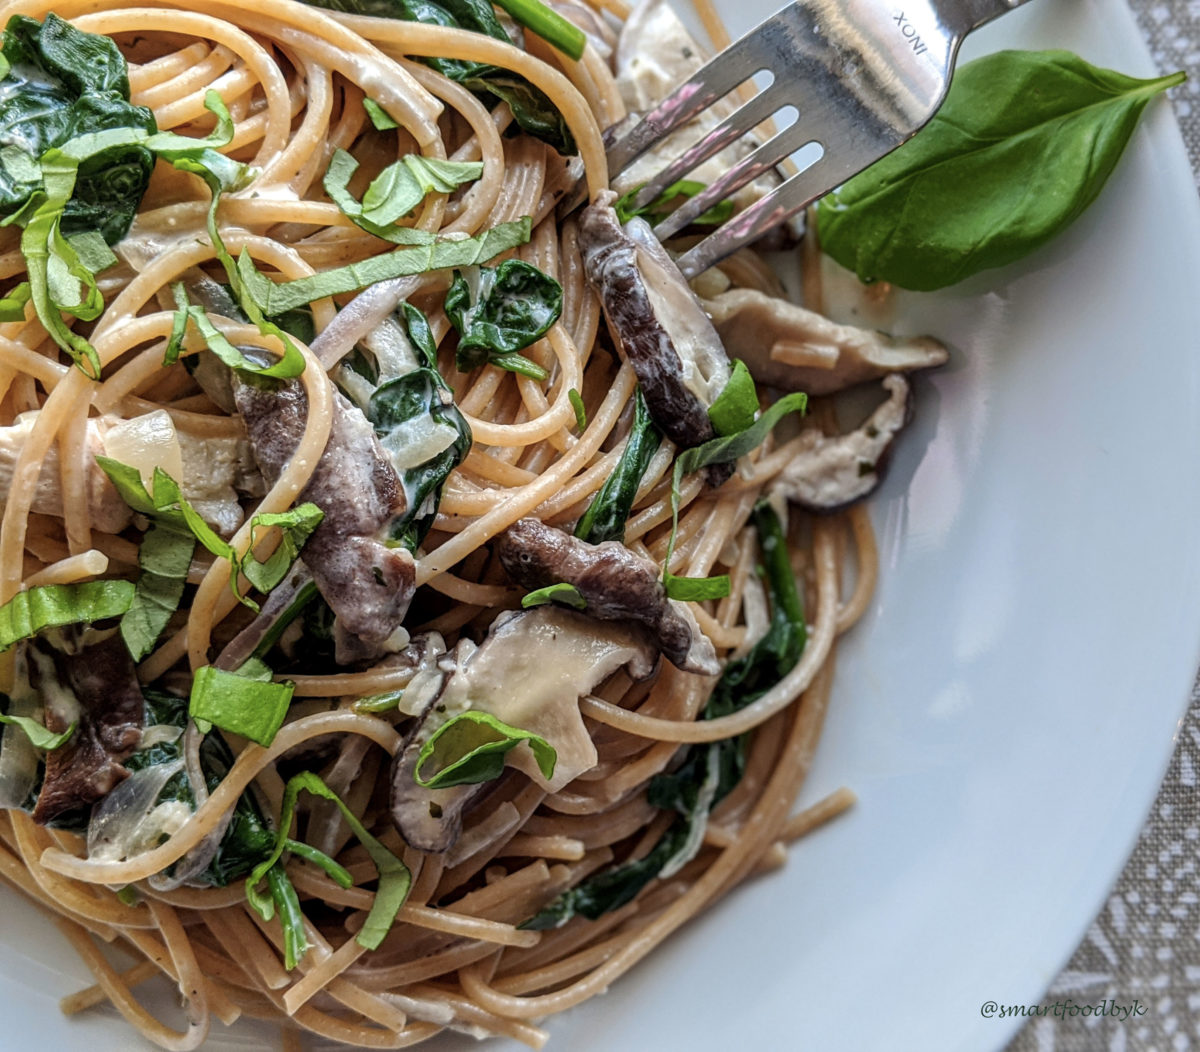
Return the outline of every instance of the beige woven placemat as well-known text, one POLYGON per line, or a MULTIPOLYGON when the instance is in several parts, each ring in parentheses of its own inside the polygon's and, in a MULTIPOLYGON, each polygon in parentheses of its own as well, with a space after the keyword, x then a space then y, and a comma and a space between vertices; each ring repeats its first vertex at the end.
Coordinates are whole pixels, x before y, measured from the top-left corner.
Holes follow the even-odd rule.
MULTIPOLYGON (((1032 1017, 1009 1046, 1008 1052, 1178 1052, 1200 1048, 1200 792, 1196 789, 1200 762, 1200 684, 1198 680, 1168 773, 1131 857, 1105 906, 1065 968, 1039 1004, 1061 1014, 1032 1017), (1094 1012, 1103 1003, 1105 1014, 1094 1012)), ((1200 182, 1200 0, 1130 0, 1160 72, 1187 70, 1191 79, 1170 92, 1194 172, 1200 182)))

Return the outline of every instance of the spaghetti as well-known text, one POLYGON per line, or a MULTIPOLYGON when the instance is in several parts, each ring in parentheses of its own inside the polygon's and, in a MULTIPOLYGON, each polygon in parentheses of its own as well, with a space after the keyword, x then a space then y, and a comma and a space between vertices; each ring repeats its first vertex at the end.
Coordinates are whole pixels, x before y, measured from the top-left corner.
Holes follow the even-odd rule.
MULTIPOLYGON (((242 1015, 279 1021, 284 1048, 299 1047, 298 1031, 365 1048, 405 1048, 447 1027, 511 1037, 538 1049, 546 1035, 531 1022, 600 993, 668 936, 750 875, 779 863, 783 846, 851 805, 847 790, 791 816, 824 720, 838 638, 864 612, 876 574, 876 551, 866 512, 790 518, 787 556, 807 604, 808 642, 798 663, 748 707, 698 720, 715 680, 661 664, 647 682, 618 672, 579 701, 599 759, 568 787, 549 793, 520 774, 501 779, 446 853, 409 847, 387 821, 386 777, 409 726, 401 711, 358 712, 360 699, 408 687, 415 672, 403 665, 289 674, 296 692, 288 720, 268 746, 242 741, 226 774, 179 828, 126 859, 88 858, 79 836, 38 826, 20 809, 0 813, 0 875, 58 918, 63 932, 96 976, 97 986, 66 999, 63 1010, 76 1013, 106 1000, 149 1040, 168 1050, 200 1047, 214 1019, 229 1025, 242 1015), (223 829, 222 818, 248 788, 277 816, 285 788, 278 763, 313 755, 323 777, 367 828, 410 869, 413 886, 383 944, 369 952, 355 937, 375 899, 376 868, 330 806, 302 804, 300 827, 351 875, 345 888, 296 854, 287 863, 310 949, 289 972, 281 926, 250 908, 239 880, 228 887, 159 887, 154 880, 223 829), (651 779, 673 768, 683 743, 708 744, 753 731, 740 780, 713 810, 693 859, 602 916, 535 931, 520 926, 554 899, 612 863, 646 858, 672 819, 645 799, 651 779), (138 1003, 137 986, 160 974, 181 991, 188 1024, 174 1031, 138 1003), (117 968, 98 943, 113 944, 133 960, 117 968), (332 734, 340 744, 336 757, 320 751, 332 734)), ((549 376, 543 381, 489 365, 466 374, 455 370, 444 269, 382 283, 358 297, 313 302, 314 340, 298 345, 308 415, 290 461, 247 511, 281 514, 300 500, 335 426, 334 370, 348 350, 401 301, 428 315, 444 375, 475 442, 448 480, 432 529, 415 555, 415 582, 429 597, 413 630, 474 639, 518 599, 489 546, 523 516, 566 527, 578 520, 616 467, 629 437, 635 372, 613 352, 585 274, 577 219, 554 216, 576 170, 547 144, 513 132, 510 107, 494 105, 418 61, 422 56, 485 63, 521 76, 551 99, 574 139, 592 197, 609 185, 600 130, 626 115, 611 69, 594 46, 576 63, 532 36, 526 50, 465 30, 326 12, 285 0, 190 0, 187 9, 114 0, 59 0, 52 9, 81 30, 114 38, 128 61, 132 103, 150 107, 159 128, 199 138, 212 128, 204 93, 217 90, 236 129, 224 152, 260 170, 250 187, 224 195, 218 212, 222 241, 282 282, 372 258, 388 248, 324 196, 320 181, 336 148, 376 170, 404 155, 482 163, 482 175, 460 193, 426 195, 412 227, 438 236, 475 236, 500 223, 532 216, 531 239, 514 254, 562 284, 562 318, 523 354, 549 376), (363 100, 378 104, 396 128, 372 132, 363 100), (581 396, 587 426, 579 428, 571 392, 581 396)), ((31 586, 137 575, 137 536, 102 530, 89 500, 62 499, 59 515, 34 506, 40 478, 67 495, 86 492, 91 420, 114 424, 164 409, 177 429, 209 441, 241 435, 241 422, 209 400, 183 363, 161 364, 175 320, 170 287, 196 273, 221 274, 204 222, 210 196, 199 179, 159 163, 117 267, 102 277, 105 310, 89 336, 104 370, 98 382, 69 365, 34 315, 0 325, 0 408, 5 426, 35 412, 14 460, 0 528, 0 602, 31 586)), ((744 656, 764 631, 768 614, 752 510, 801 441, 785 435, 762 444, 723 488, 684 477, 669 572, 692 577, 728 572, 729 596, 696 604, 695 617, 723 660, 744 656)), ((224 557, 192 562, 187 610, 137 669, 142 684, 180 683, 247 623, 224 557)), ((671 442, 650 457, 625 528, 625 546, 663 566, 671 532, 671 442)), ((722 281, 775 293, 773 276, 746 252, 722 268, 722 281)), ((283 345, 254 325, 230 320, 219 327, 232 345, 276 357, 283 345)), ((278 540, 244 522, 229 539, 234 558, 268 555, 278 540)), ((20 280, 25 264, 12 228, 0 232, 0 280, 20 280)), ((45 0, 15 0, 5 11, 46 18, 45 0)), ((597 8, 625 16, 617 0, 597 8)))

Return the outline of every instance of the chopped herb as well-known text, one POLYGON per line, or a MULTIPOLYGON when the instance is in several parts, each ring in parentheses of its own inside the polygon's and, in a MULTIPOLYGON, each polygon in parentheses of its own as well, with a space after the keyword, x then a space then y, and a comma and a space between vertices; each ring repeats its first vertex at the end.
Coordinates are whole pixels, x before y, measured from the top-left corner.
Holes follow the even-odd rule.
POLYGON ((384 109, 381 105, 368 97, 364 97, 363 105, 373 125, 377 130, 384 131, 397 129, 399 125, 384 109))
POLYGON ((268 747, 282 724, 288 710, 294 689, 294 683, 271 683, 269 672, 266 681, 219 669, 213 666, 202 666, 194 672, 189 704, 189 714, 194 719, 242 736, 268 747))
MULTIPOLYGON (((677 199, 694 197, 705 189, 707 184, 694 180, 684 179, 671 184, 650 203, 639 208, 633 204, 644 183, 621 195, 614 206, 619 222, 624 223, 636 216, 641 216, 653 225, 665 217, 677 207, 677 199)), ((733 213, 733 203, 730 199, 716 204, 691 221, 696 225, 722 225, 733 213)))
POLYGON ((439 789, 466 784, 475 784, 498 778, 503 769, 506 753, 524 741, 529 743, 540 771, 546 779, 552 778, 557 759, 556 750, 542 737, 507 724, 488 713, 469 710, 452 718, 438 728, 420 749, 414 771, 414 781, 424 788, 439 789), (425 777, 421 770, 431 761, 437 769, 430 777, 425 777))
POLYGON ((0 608, 0 651, 6 650, 19 640, 29 638, 47 628, 78 624, 90 624, 121 615, 130 607, 136 589, 132 582, 120 580, 100 580, 73 584, 38 586, 18 593, 0 608))
MULTIPOLYGON (((20 728, 35 748, 50 751, 60 748, 72 737, 78 725, 78 721, 72 722, 65 732, 57 733, 50 732, 44 725, 29 717, 19 716, 0 715, 0 724, 10 724, 20 728)), ((0 694, 3 699, 7 702, 7 696, 0 694)))
POLYGON ((559 582, 527 593, 522 599, 522 607, 526 609, 552 602, 557 602, 581 610, 586 608, 587 602, 573 584, 559 582))
POLYGON ((581 433, 585 431, 587 426, 587 418, 586 409, 580 392, 574 388, 568 390, 568 397, 575 414, 577 430, 581 433))

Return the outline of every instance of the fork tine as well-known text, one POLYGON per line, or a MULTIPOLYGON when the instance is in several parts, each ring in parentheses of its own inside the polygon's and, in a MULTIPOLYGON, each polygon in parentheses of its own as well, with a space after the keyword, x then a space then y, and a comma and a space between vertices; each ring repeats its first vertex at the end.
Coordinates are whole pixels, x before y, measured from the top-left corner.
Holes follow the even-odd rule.
POLYGON ((644 185, 634 199, 634 206, 642 207, 650 203, 664 190, 682 178, 689 172, 708 159, 739 140, 744 135, 787 104, 783 87, 774 83, 736 110, 644 185))
POLYGON ((813 137, 801 127, 801 122, 797 121, 755 149, 721 176, 662 219, 653 229, 660 241, 675 235, 704 211, 724 200, 741 187, 774 168, 785 158, 811 141, 813 137))
POLYGON ((722 61, 705 66, 644 115, 641 121, 607 149, 607 156, 610 173, 616 175, 669 133, 693 119, 763 67, 757 58, 760 49, 753 34, 734 42, 720 55, 722 61))
MULTIPOLYGON (((740 248, 756 240, 769 230, 783 223, 832 187, 840 184, 875 160, 875 152, 865 156, 847 151, 834 156, 828 152, 810 166, 788 179, 754 204, 733 216, 707 237, 678 258, 676 262, 686 278, 691 279, 740 248)), ((703 194, 685 203, 685 208, 700 199, 703 194)), ((679 215, 677 210, 669 218, 679 215)))

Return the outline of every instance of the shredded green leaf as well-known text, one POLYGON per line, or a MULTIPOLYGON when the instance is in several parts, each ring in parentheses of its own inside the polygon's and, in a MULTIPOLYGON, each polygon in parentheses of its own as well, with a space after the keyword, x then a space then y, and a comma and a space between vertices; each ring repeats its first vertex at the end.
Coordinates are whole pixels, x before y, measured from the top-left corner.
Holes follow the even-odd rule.
POLYGON ((0 300, 0 322, 24 321, 26 305, 30 302, 32 293, 29 281, 25 281, 19 284, 0 300))
POLYGON ((399 125, 378 102, 368 97, 364 97, 363 105, 373 125, 377 130, 384 131, 397 129, 399 125))
POLYGON ((130 607, 136 589, 132 582, 121 580, 100 580, 74 584, 38 586, 19 593, 0 607, 0 651, 6 650, 19 640, 30 638, 47 628, 78 624, 89 624, 122 615, 130 607))
POLYGON ((274 316, 326 297, 354 291, 385 280, 440 269, 477 265, 529 241, 531 227, 530 217, 501 224, 475 237, 453 239, 448 237, 435 239, 432 243, 398 249, 363 261, 289 282, 276 283, 260 273, 248 253, 242 251, 236 268, 245 288, 261 312, 274 316))
POLYGON ((189 702, 189 713, 192 718, 240 735, 265 746, 270 745, 284 720, 294 691, 294 684, 266 682, 209 666, 203 666, 194 673, 189 702))
POLYGON ((726 597, 730 594, 731 588, 730 577, 726 574, 702 578, 678 576, 667 573, 664 578, 664 584, 667 596, 672 599, 687 601, 701 601, 726 597))
POLYGON ((586 608, 586 601, 580 593, 575 585, 563 582, 559 582, 531 591, 522 598, 522 607, 526 609, 552 602, 557 602, 581 610, 586 608))
POLYGON ((50 751, 60 748, 72 737, 78 725, 78 721, 72 722, 66 731, 57 734, 49 731, 44 725, 29 717, 0 715, 0 724, 10 724, 19 727, 26 735, 31 743, 35 748, 50 751))
MULTIPOLYGON (((707 188, 707 184, 695 180, 683 179, 670 185, 651 202, 639 208, 634 205, 634 200, 644 184, 635 187, 621 196, 614 205, 619 222, 624 223, 637 215, 646 218, 652 225, 666 216, 677 207, 676 200, 680 198, 692 198, 707 188)), ((730 199, 716 204, 691 221, 696 225, 721 225, 733 214, 733 203, 730 199)))
POLYGON ((741 360, 735 360, 729 380, 708 410, 708 416, 718 436, 730 436, 740 433, 751 426, 759 409, 759 402, 756 387, 747 367, 741 360))
POLYGON ((497 0, 497 4, 522 25, 576 61, 581 60, 586 44, 586 34, 574 24, 538 0, 497 0))
POLYGON ((556 751, 544 738, 501 721, 489 713, 469 710, 452 718, 438 728, 421 749, 414 770, 414 781, 423 788, 440 789, 465 784, 474 784, 491 780, 499 776, 504 766, 506 753, 524 741, 529 743, 540 771, 546 779, 552 778, 557 759, 556 751), (428 779, 422 775, 422 768, 432 760, 438 769, 428 779))
MULTIPOLYGON (((359 819, 345 804, 315 773, 303 772, 290 779, 285 787, 275 847, 269 856, 252 871, 246 881, 246 895, 251 906, 267 921, 275 915, 273 895, 265 895, 258 887, 264 876, 270 882, 272 872, 283 872, 281 857, 286 848, 299 792, 304 791, 335 803, 353 833, 366 850, 379 874, 379 883, 372 906, 356 940, 368 950, 377 949, 391 929, 411 887, 411 874, 405 864, 368 832, 359 819)), ((296 942, 289 970, 309 948, 300 923, 301 940, 296 942)))
POLYGON ((568 390, 568 397, 575 413, 577 430, 581 433, 586 430, 587 424, 587 418, 586 409, 580 392, 574 388, 568 390))

